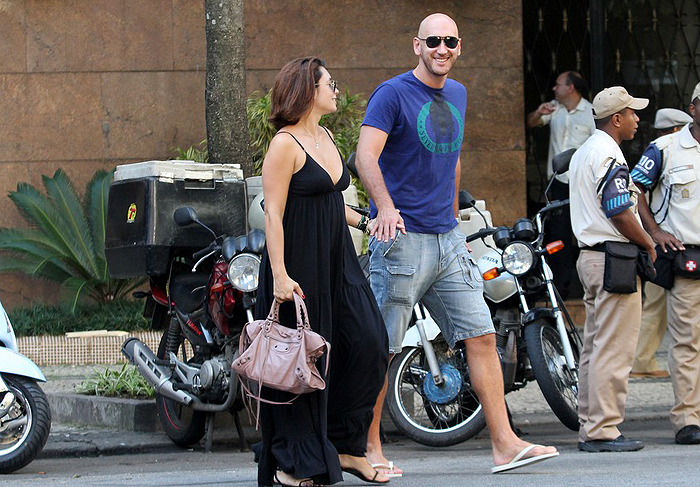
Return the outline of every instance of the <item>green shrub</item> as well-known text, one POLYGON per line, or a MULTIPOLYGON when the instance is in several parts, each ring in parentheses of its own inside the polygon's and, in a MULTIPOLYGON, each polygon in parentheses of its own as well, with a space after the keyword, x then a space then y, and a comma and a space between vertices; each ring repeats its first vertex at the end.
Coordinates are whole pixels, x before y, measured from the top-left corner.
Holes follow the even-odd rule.
POLYGON ((205 139, 200 142, 197 146, 190 146, 189 148, 185 149, 178 147, 175 149, 176 155, 175 160, 186 160, 203 163, 207 163, 208 159, 207 140, 205 139))
POLYGON ((145 399, 153 398, 155 394, 153 387, 141 376, 133 365, 126 363, 118 370, 107 368, 102 371, 96 369, 95 373, 77 386, 76 392, 88 395, 145 399))
POLYGON ((136 331, 148 329, 150 323, 142 316, 144 301, 131 301, 121 300, 107 303, 103 305, 81 306, 77 307, 74 314, 67 307, 59 306, 35 305, 27 308, 17 308, 7 312, 17 336, 58 335, 73 331, 110 330, 136 331))
POLYGON ((107 222, 107 201, 112 172, 98 170, 87 185, 85 196, 81 201, 72 183, 62 169, 58 169, 52 177, 42 176, 45 194, 28 183, 19 183, 16 190, 9 193, 10 198, 28 224, 29 228, 0 228, 0 249, 6 251, 0 260, 0 272, 18 272, 60 283, 69 307, 74 311, 81 298, 85 297, 96 303, 104 303, 125 298, 134 289, 144 282, 144 278, 128 279, 114 279, 110 277, 105 256, 105 233, 107 222))

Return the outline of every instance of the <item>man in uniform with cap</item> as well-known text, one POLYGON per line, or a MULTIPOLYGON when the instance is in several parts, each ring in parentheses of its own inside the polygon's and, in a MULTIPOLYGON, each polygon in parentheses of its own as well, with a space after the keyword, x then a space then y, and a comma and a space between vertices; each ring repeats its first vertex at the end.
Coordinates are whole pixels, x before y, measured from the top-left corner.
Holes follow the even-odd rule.
MULTIPOLYGON (((669 378, 669 373, 665 370, 660 369, 655 357, 657 351, 667 330, 667 316, 666 297, 664 288, 651 282, 644 283, 642 318, 640 333, 630 378, 669 378)), ((693 120, 686 112, 672 108, 661 108, 656 113, 654 127, 657 131, 657 137, 662 137, 671 133, 677 132, 693 120)), ((657 144, 654 140, 647 150, 653 150, 651 146, 657 144)), ((635 170, 633 169, 632 173, 634 178, 635 170)))
MULTIPOLYGON (((644 191, 650 192, 650 201, 640 197, 639 211, 645 228, 664 253, 682 251, 700 246, 700 128, 700 82, 694 89, 689 107, 692 122, 679 131, 655 140, 645 151, 632 174, 633 181, 644 191)), ((700 444, 700 273, 697 260, 686 260, 684 272, 680 274, 673 263, 675 276, 672 286, 666 293, 670 336, 669 366, 674 390, 674 404, 670 414, 677 444, 700 444)))
MULTIPOLYGON (((600 250, 608 247, 607 243, 633 243, 649 252, 651 259, 655 260, 654 242, 642 227, 637 211, 638 188, 632 183, 624 156, 619 146, 620 142, 634 137, 639 119, 634 112, 648 106, 648 99, 633 98, 623 87, 616 86, 604 90, 594 97, 593 107, 597 130, 575 153, 570 164, 570 178, 577 183, 570 186, 570 204, 573 231, 581 250, 576 266, 584 289, 584 301, 586 312, 583 347, 579 364, 579 449, 587 452, 622 451, 636 451, 644 447, 641 441, 628 439, 621 435, 617 426, 623 421, 628 382, 640 326, 641 310, 641 294, 638 283, 634 292, 609 292, 605 277, 606 253, 600 250)), ((633 275, 631 285, 640 279, 633 275)))

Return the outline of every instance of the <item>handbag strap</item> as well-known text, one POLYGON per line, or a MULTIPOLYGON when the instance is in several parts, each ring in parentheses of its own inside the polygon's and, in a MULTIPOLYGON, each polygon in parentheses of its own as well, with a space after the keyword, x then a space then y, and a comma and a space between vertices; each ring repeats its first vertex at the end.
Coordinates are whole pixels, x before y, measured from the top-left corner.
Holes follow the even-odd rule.
POLYGON ((295 293, 293 293, 294 300, 295 304, 297 321, 297 329, 311 329, 308 316, 308 312, 302 297, 295 293))

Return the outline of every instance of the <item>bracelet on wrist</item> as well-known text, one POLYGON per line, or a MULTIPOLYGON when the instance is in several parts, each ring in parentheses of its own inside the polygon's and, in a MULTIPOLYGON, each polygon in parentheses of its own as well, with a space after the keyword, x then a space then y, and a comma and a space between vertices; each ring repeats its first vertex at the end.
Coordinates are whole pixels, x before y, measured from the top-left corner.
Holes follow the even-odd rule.
POLYGON ((366 233, 367 229, 369 221, 368 217, 364 215, 362 215, 356 227, 357 228, 362 231, 366 233))

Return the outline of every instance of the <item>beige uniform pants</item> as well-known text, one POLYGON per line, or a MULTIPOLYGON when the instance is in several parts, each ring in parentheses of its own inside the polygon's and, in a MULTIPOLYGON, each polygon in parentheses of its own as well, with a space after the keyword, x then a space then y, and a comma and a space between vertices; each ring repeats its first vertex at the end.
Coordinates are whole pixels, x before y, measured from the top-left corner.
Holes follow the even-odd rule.
POLYGON ((579 366, 579 420, 581 424, 579 431, 579 441, 600 440, 612 440, 621 435, 617 427, 624 419, 628 382, 640 327, 641 315, 641 283, 638 282, 638 292, 631 294, 610 293, 603 290, 605 252, 582 250, 577 262, 577 270, 583 286, 586 315, 583 344, 579 366))
POLYGON ((632 371, 640 373, 658 371, 659 367, 656 360, 655 355, 662 341, 667 328, 667 317, 666 294, 665 289, 652 283, 648 282, 644 284, 644 294, 640 334, 635 354, 632 371))
POLYGON ((688 425, 700 425, 700 280, 690 279, 676 276, 673 289, 666 292, 668 311, 668 325, 670 336, 669 367, 674 393, 675 406, 671 410, 670 418, 675 432, 688 425))

